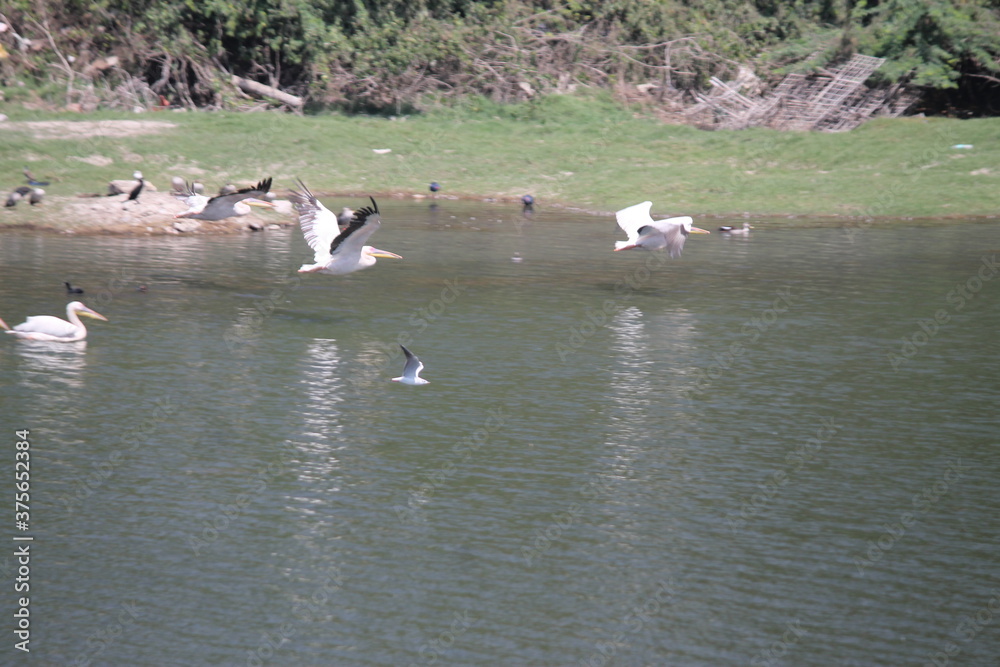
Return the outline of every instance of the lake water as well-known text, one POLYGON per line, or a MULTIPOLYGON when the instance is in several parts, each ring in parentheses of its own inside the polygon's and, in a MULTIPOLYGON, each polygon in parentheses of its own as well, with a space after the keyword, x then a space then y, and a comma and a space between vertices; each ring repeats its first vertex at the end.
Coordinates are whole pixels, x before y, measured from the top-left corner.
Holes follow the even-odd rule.
MULTIPOLYGON (((59 345, 0 339, 0 402, 7 511, 13 513, 16 430, 30 429, 30 528, 19 532, 8 514, 4 568, 5 656, 15 655, 15 536, 30 536, 30 649, 36 665, 855 665, 994 664, 1000 649, 1000 284, 993 258, 1000 255, 1000 224, 991 221, 857 226, 757 219, 751 237, 691 236, 682 258, 611 249, 623 236, 612 219, 541 209, 529 220, 514 205, 382 201, 383 226, 371 242, 405 257, 343 278, 295 274, 312 257, 297 228, 217 238, 78 237, 8 233, 0 236, 0 314, 12 326, 28 315, 64 313, 64 279, 87 289, 81 299, 111 321, 90 321, 87 342, 59 345), (421 356, 430 385, 414 388, 389 381, 403 370, 398 340, 421 356)), ((695 220, 714 231, 720 220, 695 220)))

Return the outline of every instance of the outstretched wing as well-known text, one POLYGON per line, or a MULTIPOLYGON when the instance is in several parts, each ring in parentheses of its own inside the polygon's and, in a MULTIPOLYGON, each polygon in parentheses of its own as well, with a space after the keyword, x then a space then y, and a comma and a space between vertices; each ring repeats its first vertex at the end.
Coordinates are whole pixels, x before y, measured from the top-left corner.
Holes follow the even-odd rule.
POLYGON ((400 345, 405 355, 406 360, 403 372, 403 377, 414 379, 418 377, 424 366, 417 357, 406 348, 404 346, 400 345))
POLYGON ((328 255, 331 245, 340 232, 336 216, 321 203, 301 180, 296 179, 301 191, 291 190, 289 197, 298 213, 300 226, 307 244, 314 250, 316 263, 328 255))
POLYGON ((620 227, 627 235, 629 239, 625 242, 616 242, 616 247, 634 244, 640 235, 639 230, 643 227, 653 223, 650 213, 652 201, 646 201, 632 206, 631 206, 616 212, 616 219, 620 227))
MULTIPOLYGON (((371 196, 372 207, 364 207, 356 211, 354 216, 349 225, 332 240, 329 250, 331 256, 337 254, 361 254, 363 247, 369 238, 380 226, 380 214, 377 204, 371 196)), ((336 218, 333 218, 333 225, 336 230, 336 218)))
POLYGON ((691 226, 693 221, 691 217, 687 216, 682 216, 656 221, 652 223, 650 233, 657 233, 663 235, 665 246, 671 257, 676 258, 680 256, 691 226))
POLYGON ((241 200, 249 198, 261 198, 269 192, 273 179, 269 177, 261 181, 255 186, 241 189, 234 193, 216 196, 209 199, 201 213, 202 219, 213 220, 223 219, 234 215, 234 205, 241 200))

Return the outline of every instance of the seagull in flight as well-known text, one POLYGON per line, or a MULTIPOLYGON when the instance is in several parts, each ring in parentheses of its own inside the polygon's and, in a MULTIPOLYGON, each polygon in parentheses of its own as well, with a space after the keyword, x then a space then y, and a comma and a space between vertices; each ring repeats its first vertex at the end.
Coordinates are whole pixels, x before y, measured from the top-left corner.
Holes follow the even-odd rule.
POLYGON ((429 381, 419 377, 420 372, 423 370, 424 366, 422 362, 404 346, 399 344, 406 357, 406 361, 402 376, 394 378, 391 381, 414 386, 429 384, 429 381))

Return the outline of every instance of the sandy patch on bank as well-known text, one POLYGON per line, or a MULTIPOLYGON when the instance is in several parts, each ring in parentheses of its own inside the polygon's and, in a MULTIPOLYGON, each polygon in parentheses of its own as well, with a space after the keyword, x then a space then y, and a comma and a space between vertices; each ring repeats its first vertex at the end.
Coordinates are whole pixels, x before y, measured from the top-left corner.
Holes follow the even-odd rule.
POLYGON ((296 224, 296 218, 290 210, 279 212, 253 208, 250 214, 219 221, 197 221, 173 217, 188 208, 185 203, 168 192, 144 191, 138 201, 126 203, 127 195, 88 197, 46 197, 39 206, 32 207, 25 202, 12 209, 4 209, 0 222, 6 222, 10 228, 26 228, 45 229, 67 233, 94 234, 104 233, 138 235, 163 235, 218 234, 266 229, 272 225, 285 226, 296 224))
POLYGON ((0 123, 0 130, 17 131, 27 131, 36 139, 68 139, 84 136, 97 137, 124 137, 163 132, 178 127, 173 123, 165 121, 135 120, 70 121, 21 121, 0 123))

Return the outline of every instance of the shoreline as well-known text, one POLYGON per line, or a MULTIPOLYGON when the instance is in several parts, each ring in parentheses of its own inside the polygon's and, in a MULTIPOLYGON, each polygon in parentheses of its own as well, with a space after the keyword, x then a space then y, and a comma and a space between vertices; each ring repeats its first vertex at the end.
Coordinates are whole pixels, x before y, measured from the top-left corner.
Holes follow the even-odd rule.
MULTIPOLYGON (((173 212, 164 208, 165 203, 176 201, 170 193, 150 193, 143 204, 130 211, 118 211, 123 205, 120 198, 102 197, 56 197, 41 203, 45 208, 41 220, 0 220, 0 234, 12 232, 64 235, 164 236, 173 237, 196 236, 216 236, 241 233, 251 233, 297 226, 298 218, 285 199, 285 210, 273 212, 252 211, 249 215, 218 221, 204 221, 184 220, 179 229, 173 212), (52 218, 64 219, 68 217, 85 218, 74 224, 52 222, 52 218), (93 215, 80 215, 88 207, 93 215)), ((754 220, 759 221, 811 221, 829 225, 848 226, 852 223, 879 225, 910 223, 945 224, 958 221, 985 222, 998 219, 1000 215, 953 215, 932 217, 906 216, 858 216, 825 213, 807 214, 757 214, 737 212, 693 215, 695 219, 722 221, 754 220)), ((435 195, 401 192, 359 194, 353 191, 315 192, 319 198, 365 198, 369 196, 382 199, 422 201, 444 200, 471 203, 520 205, 520 198, 500 196, 435 195)), ((615 212, 559 203, 548 203, 545 208, 597 217, 612 217, 615 212)))

